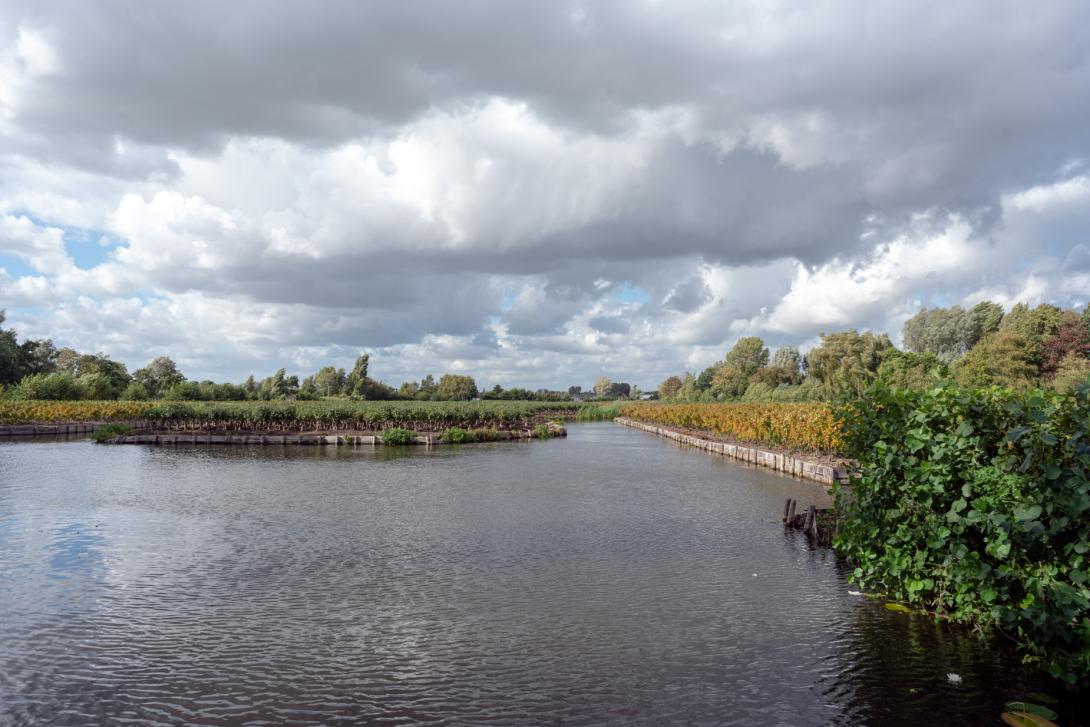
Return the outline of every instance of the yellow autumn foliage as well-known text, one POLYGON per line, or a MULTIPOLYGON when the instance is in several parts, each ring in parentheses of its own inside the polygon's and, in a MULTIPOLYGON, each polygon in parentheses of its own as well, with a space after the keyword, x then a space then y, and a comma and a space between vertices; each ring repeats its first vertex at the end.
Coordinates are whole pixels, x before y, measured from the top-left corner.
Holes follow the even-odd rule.
POLYGON ((814 402, 810 403, 699 403, 661 404, 635 403, 621 406, 621 416, 666 426, 708 431, 744 442, 771 444, 800 449, 835 452, 842 448, 843 438, 832 406, 826 403, 814 402))

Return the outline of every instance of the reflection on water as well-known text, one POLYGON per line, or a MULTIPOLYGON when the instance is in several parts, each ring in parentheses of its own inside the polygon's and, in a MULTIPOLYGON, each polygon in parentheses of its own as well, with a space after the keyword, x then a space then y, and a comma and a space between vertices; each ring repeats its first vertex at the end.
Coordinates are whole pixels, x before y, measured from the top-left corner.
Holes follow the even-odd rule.
MULTIPOLYGON (((1021 667, 1009 650, 923 617, 895 614, 849 591, 835 557, 778 526, 784 498, 823 504, 822 488, 677 447, 640 432, 609 425, 572 426, 568 440, 432 448, 202 448, 107 447, 84 443, 0 443, 0 697, 5 723, 86 725, 99 723, 587 725, 596 724, 979 724, 996 722, 1003 703, 1030 689, 1055 689, 1021 667), (946 680, 948 671, 962 675, 960 686, 946 680)), ((1073 698, 1065 697, 1060 724, 1078 724, 1073 698)))

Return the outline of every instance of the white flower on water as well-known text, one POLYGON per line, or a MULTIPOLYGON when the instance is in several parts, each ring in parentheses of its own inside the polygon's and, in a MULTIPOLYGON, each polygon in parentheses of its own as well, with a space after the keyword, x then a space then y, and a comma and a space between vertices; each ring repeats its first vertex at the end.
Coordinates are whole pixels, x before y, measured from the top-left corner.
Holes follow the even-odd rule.
POLYGON ((857 591, 853 591, 849 590, 847 595, 854 596, 860 596, 864 595, 863 592, 857 591))
POLYGON ((953 684, 959 684, 962 682, 962 678, 959 674, 951 672, 946 675, 949 682, 953 684))

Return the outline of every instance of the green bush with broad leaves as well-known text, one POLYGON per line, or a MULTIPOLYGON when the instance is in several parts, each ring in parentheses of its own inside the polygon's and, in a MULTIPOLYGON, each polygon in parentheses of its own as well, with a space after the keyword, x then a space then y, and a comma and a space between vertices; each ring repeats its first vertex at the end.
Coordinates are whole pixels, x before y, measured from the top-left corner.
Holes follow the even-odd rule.
POLYGON ((849 485, 834 488, 841 520, 834 544, 853 565, 852 581, 868 589, 985 630, 997 629, 1019 641, 1029 660, 1039 660, 1049 673, 1073 685, 1090 677, 1090 384, 1066 395, 1000 388, 964 389, 948 384, 924 391, 908 391, 875 386, 839 410, 848 453, 859 464, 849 485))

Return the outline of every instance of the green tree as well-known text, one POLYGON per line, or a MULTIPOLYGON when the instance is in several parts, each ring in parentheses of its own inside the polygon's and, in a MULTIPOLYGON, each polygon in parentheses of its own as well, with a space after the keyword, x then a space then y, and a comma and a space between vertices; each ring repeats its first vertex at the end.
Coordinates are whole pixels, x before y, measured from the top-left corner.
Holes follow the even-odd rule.
POLYGON ((718 399, 733 399, 739 397, 746 391, 749 381, 749 377, 743 369, 730 365, 725 364, 716 370, 708 391, 718 399))
POLYGON ((606 377, 602 375, 595 383, 594 389, 596 398, 601 399, 605 399, 610 395, 612 388, 612 382, 606 377))
POLYGON ((902 332, 905 346, 909 351, 917 353, 931 353, 944 363, 950 363, 965 353, 976 343, 980 336, 980 329, 976 318, 971 311, 965 311, 957 305, 950 308, 922 309, 914 316, 906 321, 902 332))
POLYGON ((118 399, 125 401, 144 401, 149 399, 150 396, 145 386, 137 381, 132 381, 122 392, 118 399))
POLYGON ((1054 305, 1042 304, 1033 309, 1025 304, 1016 304, 1003 319, 999 331, 1010 332, 1018 335, 1033 347, 1033 361, 1038 361, 1044 343, 1050 338, 1055 335, 1063 323, 1063 311, 1054 305))
POLYGON ((1090 360, 1075 353, 1070 353, 1061 362, 1052 380, 1052 386, 1057 392, 1065 394, 1073 392, 1077 386, 1090 379, 1090 360))
MULTIPOLYGON (((17 383, 22 377, 19 362, 19 349, 16 331, 12 329, 6 329, 0 328, 0 385, 17 383)), ((0 308, 0 326, 2 326, 6 318, 6 311, 0 308)))
POLYGON ((915 390, 924 390, 944 379, 948 374, 948 369, 934 353, 901 352, 894 349, 885 354, 877 372, 878 379, 888 386, 895 388, 915 390))
POLYGON ((398 390, 398 394, 401 398, 408 399, 416 399, 420 391, 420 387, 418 383, 414 381, 408 381, 402 383, 398 390))
POLYGON ((344 393, 345 384, 347 379, 347 375, 343 368, 339 369, 330 366, 326 366, 319 369, 315 374, 313 378, 313 384, 315 392, 322 397, 328 397, 337 396, 344 393))
POLYGON ((676 376, 670 376, 658 385, 658 390, 660 399, 670 399, 674 398, 682 387, 683 383, 680 377, 676 376))
POLYGON ((478 397, 478 390, 473 378, 467 375, 445 374, 440 379, 437 388, 437 394, 441 400, 449 401, 454 400, 469 400, 478 397))
POLYGON ((769 359, 769 351, 760 337, 742 337, 726 355, 723 362, 725 366, 735 369, 747 378, 753 374, 759 369, 768 365, 769 359))
POLYGON ((807 361, 810 375, 832 392, 853 392, 858 393, 877 378, 877 371, 884 357, 894 347, 886 334, 876 335, 868 331, 861 334, 854 330, 821 335, 821 345, 808 352, 807 361))
POLYGON ((772 359, 772 366, 791 372, 801 373, 801 366, 802 358, 798 348, 791 346, 781 346, 776 352, 772 359))
POLYGON ((297 376, 288 376, 285 369, 281 368, 271 376, 263 379, 259 387, 259 398, 267 400, 279 400, 293 397, 299 391, 299 381, 297 376))
MULTIPOLYGON (((172 387, 185 381, 185 377, 179 372, 175 363, 172 359, 166 356, 161 356, 155 358, 144 367, 133 372, 133 380, 142 385, 151 398, 159 397, 172 387)), ((254 391, 258 388, 254 383, 254 391)))
POLYGON ((996 385, 1024 389, 1037 385, 1036 349, 1033 343, 1012 330, 1003 330, 984 338, 967 354, 952 365, 952 374, 955 381, 963 386, 979 388, 996 385))
POLYGON ((1004 316, 1004 310, 1000 305, 991 301, 986 300, 978 303, 970 310, 976 330, 976 339, 973 345, 982 338, 998 331, 1004 316))
POLYGON ((361 387, 365 390, 369 375, 369 354, 365 353, 358 356, 351 372, 346 375, 342 390, 346 393, 357 394, 357 388, 361 387))
MULTIPOLYGON (((1083 325, 1087 332, 1087 336, 1090 337, 1090 303, 1088 303, 1081 313, 1080 319, 1083 325)), ((2 316, 0 316, 0 322, 2 322, 2 316)))

